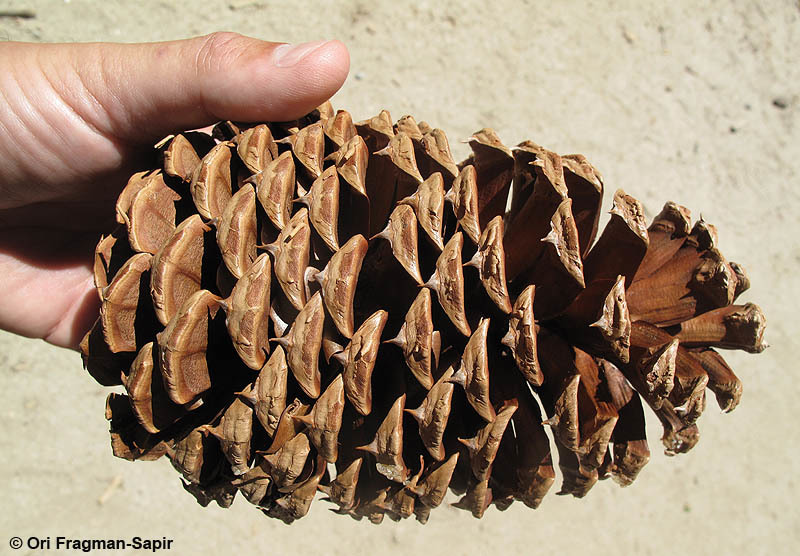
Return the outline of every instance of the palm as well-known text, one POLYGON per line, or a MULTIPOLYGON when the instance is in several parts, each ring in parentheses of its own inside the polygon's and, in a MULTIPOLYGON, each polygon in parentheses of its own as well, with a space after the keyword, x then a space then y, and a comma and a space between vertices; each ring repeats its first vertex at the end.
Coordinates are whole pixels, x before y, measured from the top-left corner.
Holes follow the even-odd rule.
MULTIPOLYGON (((51 178, 46 188, 31 188, 31 204, 0 210, 0 275, 3 280, 0 302, 5 309, 1 325, 8 330, 46 339, 54 344, 75 347, 97 313, 98 298, 91 290, 91 253, 101 234, 113 229, 114 200, 124 184, 123 172, 113 168, 103 169, 105 156, 85 151, 82 162, 96 171, 96 179, 59 182, 51 178)), ((45 180, 35 172, 29 172, 28 183, 35 184, 45 180)), ((131 155, 120 152, 120 159, 130 168, 131 155)), ((50 168, 68 174, 70 170, 53 163, 50 168)), ((49 153, 53 160, 63 159, 62 152, 49 153)))

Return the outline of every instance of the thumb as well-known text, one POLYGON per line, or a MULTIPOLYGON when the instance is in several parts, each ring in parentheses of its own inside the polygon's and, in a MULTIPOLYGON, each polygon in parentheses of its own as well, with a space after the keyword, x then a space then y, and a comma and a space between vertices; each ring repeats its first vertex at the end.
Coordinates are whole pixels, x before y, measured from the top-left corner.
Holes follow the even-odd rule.
POLYGON ((59 71, 75 71, 84 94, 75 96, 79 99, 91 98, 92 102, 80 101, 72 107, 90 125, 103 134, 125 142, 148 142, 175 131, 201 127, 225 119, 244 121, 285 121, 304 115, 333 95, 342 85, 349 69, 349 56, 346 48, 340 41, 321 41, 292 45, 261 41, 233 33, 216 33, 203 37, 171 42, 140 44, 74 44, 60 53, 69 58, 59 71))

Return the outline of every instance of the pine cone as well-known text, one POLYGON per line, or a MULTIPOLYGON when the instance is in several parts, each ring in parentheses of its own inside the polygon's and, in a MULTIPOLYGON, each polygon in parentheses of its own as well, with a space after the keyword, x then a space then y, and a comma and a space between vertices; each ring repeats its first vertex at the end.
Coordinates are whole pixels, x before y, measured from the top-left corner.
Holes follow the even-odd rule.
POLYGON ((104 386, 123 384, 128 395, 109 394, 106 411, 114 455, 132 460, 168 457, 200 504, 231 505, 237 491, 271 517, 290 522, 305 515, 318 489, 344 514, 374 522, 412 516, 424 523, 449 489, 462 496, 457 505, 479 518, 492 503, 502 510, 516 500, 536 509, 555 478, 546 425, 552 429, 564 478, 560 493, 583 497, 597 480, 610 476, 624 486, 631 483, 649 459, 642 399, 662 421, 667 454, 682 453, 695 446, 707 386, 725 412, 734 409, 741 395, 741 383, 714 348, 763 351, 764 316, 756 305, 732 303, 750 285, 741 267, 721 256, 714 227, 700 219, 692 228, 688 210, 670 202, 647 228, 641 203, 618 190, 608 224, 596 242, 603 186, 600 174, 580 155, 560 156, 528 141, 510 150, 487 128, 468 138, 473 155, 456 165, 443 132, 407 116, 393 124, 387 111, 359 124, 327 103, 308 116, 291 123, 217 124, 212 135, 188 131, 157 144, 159 168, 133 175, 116 204, 119 228, 101 239, 95 251, 95 281, 103 305, 97 321, 82 343, 85 368, 104 386))

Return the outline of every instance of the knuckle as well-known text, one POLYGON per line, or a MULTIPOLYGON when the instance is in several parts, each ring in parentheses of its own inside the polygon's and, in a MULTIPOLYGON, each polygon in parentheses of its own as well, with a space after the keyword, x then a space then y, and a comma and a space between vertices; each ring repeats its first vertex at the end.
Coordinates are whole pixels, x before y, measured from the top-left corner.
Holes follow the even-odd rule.
POLYGON ((242 35, 234 32, 215 32, 196 39, 201 43, 197 49, 196 60, 196 65, 198 72, 214 72, 222 70, 243 53, 250 41, 242 35))

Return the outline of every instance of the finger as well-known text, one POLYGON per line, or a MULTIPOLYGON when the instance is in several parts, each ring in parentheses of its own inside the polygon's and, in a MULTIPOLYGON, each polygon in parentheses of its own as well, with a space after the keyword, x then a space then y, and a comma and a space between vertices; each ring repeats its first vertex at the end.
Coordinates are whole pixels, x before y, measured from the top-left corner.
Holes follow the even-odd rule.
POLYGON ((343 83, 349 69, 349 56, 346 48, 340 41, 322 41, 292 45, 266 42, 232 33, 216 33, 204 37, 172 42, 141 44, 95 44, 59 45, 58 56, 38 58, 60 66, 51 70, 64 77, 66 95, 75 95, 72 106, 87 123, 105 135, 127 142, 149 142, 171 132, 204 126, 219 120, 260 121, 290 120, 307 113, 333 95, 343 83))

